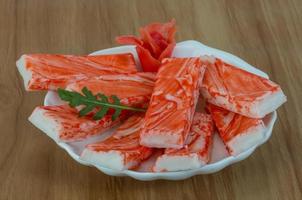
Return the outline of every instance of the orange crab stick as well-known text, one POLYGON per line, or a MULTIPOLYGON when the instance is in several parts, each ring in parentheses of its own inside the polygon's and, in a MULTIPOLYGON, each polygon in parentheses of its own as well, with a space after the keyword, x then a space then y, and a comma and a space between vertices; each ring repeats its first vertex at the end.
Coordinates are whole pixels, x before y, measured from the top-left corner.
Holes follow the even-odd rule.
POLYGON ((262 119, 249 118, 232 112, 208 103, 207 108, 211 114, 217 128, 220 136, 222 140, 225 144, 230 154, 235 156, 255 145, 261 141, 264 137, 265 127, 262 119))
POLYGON ((25 89, 29 91, 42 90, 54 90, 60 87, 63 88, 68 84, 81 79, 100 75, 111 74, 132 73, 137 71, 134 59, 131 53, 125 54, 107 55, 85 56, 63 55, 39 54, 27 54, 22 56, 17 62, 17 67, 24 81, 25 89))
POLYGON ((204 71, 199 58, 169 58, 164 60, 160 69, 157 75, 155 85, 146 115, 144 125, 141 134, 140 143, 145 146, 161 148, 182 148, 189 132, 199 94, 199 87, 201 83, 204 71))
POLYGON ((190 132, 188 137, 185 143, 185 147, 178 149, 173 149, 169 148, 165 150, 164 154, 158 157, 154 166, 153 170, 157 172, 164 171, 174 171, 187 170, 196 168, 201 167, 208 163, 210 159, 211 150, 212 148, 213 132, 214 128, 212 119, 210 115, 196 112, 192 123, 190 132))
POLYGON ((82 92, 81 91, 83 87, 87 87, 94 94, 101 93, 107 96, 116 95, 121 100, 121 104, 129 106, 136 106, 143 107, 148 104, 153 90, 155 79, 155 75, 152 73, 136 73, 132 74, 127 74, 105 75, 91 78, 78 81, 68 85, 65 89, 78 92, 82 92))
POLYGON ((116 120, 112 121, 112 114, 108 114, 99 120, 93 120, 91 116, 79 117, 76 109, 72 108, 67 105, 61 106, 39 106, 35 108, 35 109, 29 118, 29 121, 38 128, 44 132, 57 142, 66 141, 77 141, 82 140, 91 136, 97 135, 102 133, 115 125, 117 125, 121 120, 126 118, 130 114, 123 111, 121 115, 116 120))
POLYGON ((226 63, 217 58, 205 56, 202 59, 203 64, 207 66, 202 85, 201 90, 202 95, 206 98, 208 102, 248 117, 257 118, 262 118, 269 113, 275 110, 286 101, 286 97, 283 93, 279 85, 265 78, 253 74, 226 63))
POLYGON ((139 145, 139 134, 144 117, 141 115, 134 115, 126 120, 116 131, 112 136, 105 140, 97 143, 87 145, 81 156, 81 159, 89 162, 95 164, 117 170, 122 170, 131 169, 138 166, 142 161, 146 159, 151 155, 153 150, 150 148, 139 145))

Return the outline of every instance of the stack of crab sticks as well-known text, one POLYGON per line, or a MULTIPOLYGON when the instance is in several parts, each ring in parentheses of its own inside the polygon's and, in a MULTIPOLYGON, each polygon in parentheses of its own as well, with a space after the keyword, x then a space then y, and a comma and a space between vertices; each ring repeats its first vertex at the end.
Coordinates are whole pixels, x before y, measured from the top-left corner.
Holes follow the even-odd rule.
POLYGON ((267 79, 241 69, 219 58, 209 55, 198 57, 174 58, 172 54, 175 44, 175 20, 165 23, 152 23, 140 29, 141 36, 121 36, 116 39, 118 43, 135 45, 142 70, 138 70, 137 63, 131 53, 86 56, 39 54, 24 54, 17 62, 17 67, 24 81, 26 91, 56 91, 63 103, 59 105, 37 106, 29 117, 30 122, 57 142, 73 142, 86 140, 91 137, 104 134, 108 129, 115 128, 109 136, 102 140, 97 137, 83 149, 80 158, 89 163, 117 170, 135 170, 157 152, 157 156, 150 169, 153 173, 187 170, 203 167, 211 161, 214 134, 218 134, 230 156, 236 156, 260 143, 265 137, 266 126, 263 118, 273 112, 285 102, 286 98, 279 85, 267 79), (204 107, 197 111, 196 106, 199 102, 203 102, 204 107))

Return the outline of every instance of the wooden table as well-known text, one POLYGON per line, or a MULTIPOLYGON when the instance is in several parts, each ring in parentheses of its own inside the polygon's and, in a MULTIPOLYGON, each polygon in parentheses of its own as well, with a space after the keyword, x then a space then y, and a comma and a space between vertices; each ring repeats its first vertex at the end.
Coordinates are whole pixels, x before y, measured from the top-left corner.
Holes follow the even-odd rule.
POLYGON ((0 160, 0 199, 131 199, 241 199, 302 199, 302 154, 302 77, 302 0, 255 0, 246 1, 238 0, 226 1, 216 0, 208 1, 194 0, 190 1, 178 0, 141 0, 134 1, 110 0, 50 0, 46 1, 34 0, 0 0, 0 160), (29 93, 24 91, 22 81, 15 67, 15 61, 21 54, 28 53, 87 54, 93 51, 114 46, 114 36, 125 34, 136 34, 139 27, 153 21, 166 21, 174 17, 177 21, 178 28, 177 41, 195 39, 213 47, 225 50, 241 57, 269 74, 271 79, 280 84, 288 97, 288 102, 278 110, 279 117, 270 140, 246 160, 211 175, 202 175, 181 181, 160 181, 143 182, 128 178, 107 176, 95 169, 78 164, 53 142, 28 122, 27 118, 35 107, 42 104, 45 93, 29 93))

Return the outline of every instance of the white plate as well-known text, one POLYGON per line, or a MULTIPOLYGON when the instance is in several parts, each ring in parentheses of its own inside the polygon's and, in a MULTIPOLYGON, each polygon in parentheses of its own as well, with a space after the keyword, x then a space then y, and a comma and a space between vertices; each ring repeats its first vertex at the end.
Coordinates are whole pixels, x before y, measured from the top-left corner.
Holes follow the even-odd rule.
MULTIPOLYGON (((264 121, 266 126, 265 136, 262 141, 253 147, 243 152, 236 157, 228 155, 222 142, 216 133, 214 139, 212 155, 212 161, 207 165, 197 169, 175 172, 165 172, 157 173, 149 172, 145 170, 154 161, 153 157, 143 164, 139 171, 128 170, 122 171, 118 171, 107 168, 100 165, 93 165, 94 166, 106 174, 114 176, 129 176, 139 180, 153 180, 157 179, 180 180, 188 178, 195 175, 213 173, 218 171, 233 163, 238 162, 246 158, 253 153, 256 148, 268 140, 272 133, 272 129, 277 117, 276 111, 265 117, 264 121)), ((268 78, 267 74, 250 65, 241 59, 233 55, 204 45, 196 41, 191 40, 178 43, 175 48, 173 54, 174 57, 191 57, 203 55, 213 55, 224 60, 225 61, 257 75, 268 78)), ((67 143, 61 142, 56 142, 59 146, 67 151, 70 156, 78 162, 85 165, 92 165, 84 161, 80 160, 79 156, 86 144, 101 140, 107 136, 113 131, 107 131, 107 133, 90 138, 84 141, 67 143)), ((140 65, 136 51, 134 46, 122 46, 113 48, 97 51, 90 55, 111 54, 131 52, 134 56, 138 65, 140 65)), ((49 91, 46 96, 44 101, 44 105, 57 105, 62 103, 55 92, 49 91)))

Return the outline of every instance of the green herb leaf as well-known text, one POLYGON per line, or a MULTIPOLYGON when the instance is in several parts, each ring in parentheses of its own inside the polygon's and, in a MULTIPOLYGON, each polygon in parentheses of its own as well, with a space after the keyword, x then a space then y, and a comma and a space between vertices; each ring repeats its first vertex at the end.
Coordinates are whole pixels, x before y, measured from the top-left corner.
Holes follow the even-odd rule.
POLYGON ((92 99, 96 99, 96 97, 91 93, 93 92, 89 91, 87 87, 84 87, 82 90, 82 92, 87 98, 92 99))
POLYGON ((70 91, 63 89, 59 88, 58 90, 58 94, 60 98, 64 101, 67 101, 71 107, 75 107, 77 106, 84 105, 85 107, 84 108, 80 110, 79 114, 80 116, 84 116, 86 115, 96 108, 100 109, 98 110, 94 116, 93 119, 98 120, 104 117, 108 112, 110 108, 114 110, 114 114, 112 116, 112 120, 116 120, 119 115, 121 114, 122 110, 128 110, 140 112, 144 112, 147 110, 140 108, 136 108, 123 105, 120 103, 120 99, 116 96, 112 94, 111 98, 113 102, 109 102, 108 98, 106 95, 102 94, 93 95, 93 93, 86 87, 85 87, 81 90, 83 94, 83 96, 81 93, 70 91))
MULTIPOLYGON (((93 118, 93 119, 97 120, 103 118, 105 116, 109 109, 109 107, 102 107, 101 110, 98 111, 93 118)), ((107 96, 103 95, 105 94, 100 94, 100 92, 97 96, 103 101, 101 102, 109 103, 107 96)))
POLYGON ((86 115, 92 111, 95 107, 94 105, 89 105, 84 108, 80 110, 79 115, 80 117, 81 115, 81 117, 86 115))
POLYGON ((104 117, 108 111, 109 109, 109 107, 104 107, 102 108, 95 114, 93 118, 94 120, 98 120, 104 117))
MULTIPOLYGON (((112 119, 113 121, 121 114, 122 110, 122 109, 117 108, 116 110, 115 108, 115 112, 112 116, 112 119)), ((115 105, 121 105, 120 101, 118 97, 114 95, 112 95, 111 98, 112 98, 115 105)))

